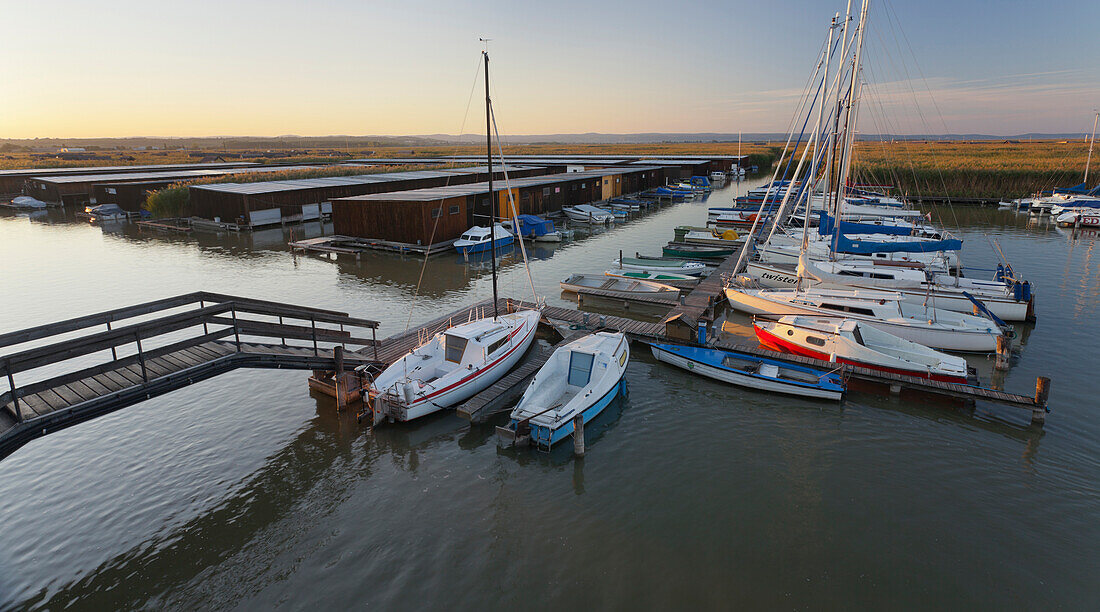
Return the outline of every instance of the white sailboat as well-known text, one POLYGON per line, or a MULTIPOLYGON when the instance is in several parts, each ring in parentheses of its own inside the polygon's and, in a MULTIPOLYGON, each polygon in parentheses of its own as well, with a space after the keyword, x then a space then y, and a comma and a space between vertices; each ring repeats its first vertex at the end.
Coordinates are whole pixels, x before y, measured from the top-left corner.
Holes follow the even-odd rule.
MULTIPOLYGON (((519 361, 533 342, 541 313, 538 309, 506 313, 498 312, 496 256, 494 249, 488 249, 491 254, 493 289, 493 316, 478 319, 446 329, 399 359, 374 379, 367 392, 377 422, 383 415, 398 421, 412 420, 450 407, 469 398, 496 382, 519 361)), ((489 202, 494 202, 491 101, 489 94, 489 58, 486 50, 484 57, 489 202)), ((491 214, 490 227, 496 227, 495 210, 491 214)), ((513 206, 513 222, 516 216, 513 206)))

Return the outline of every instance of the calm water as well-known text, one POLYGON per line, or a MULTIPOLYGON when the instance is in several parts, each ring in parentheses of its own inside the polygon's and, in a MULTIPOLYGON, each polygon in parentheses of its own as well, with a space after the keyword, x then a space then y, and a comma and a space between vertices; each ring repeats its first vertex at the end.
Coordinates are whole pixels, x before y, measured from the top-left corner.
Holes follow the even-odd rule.
MULTIPOLYGON (((947 222, 960 224, 966 264, 990 265, 994 241, 1038 290, 1039 325, 1021 327, 1021 350, 1000 382, 1010 391, 1031 394, 1037 374, 1054 378, 1046 429, 1026 428, 1027 414, 991 404, 964 411, 916 401, 853 395, 841 406, 740 391, 659 365, 637 345, 627 376, 630 392, 588 431, 588 456, 576 461, 565 446, 550 454, 498 449, 488 427, 473 427, 451 414, 371 431, 336 413, 331 399, 309 395, 305 372, 236 371, 38 440, 0 462, 0 608, 228 608, 346 606, 396 609, 504 607, 829 607, 1094 608, 1100 595, 1100 377, 1096 376, 1100 259, 1095 236, 1074 237, 1006 211, 942 209, 947 222)), ((384 321, 383 336, 491 295, 488 269, 449 255, 432 259, 414 299, 421 260, 373 253, 359 262, 290 255, 282 228, 246 235, 146 236, 129 227, 99 228, 49 215, 32 218, 0 213, 0 332, 199 289, 327 307, 384 321)), ((556 282, 573 271, 601 272, 620 249, 656 253, 678 223, 702 224, 707 206, 729 202, 735 188, 725 188, 701 203, 675 205, 568 244, 534 248, 531 270, 538 292, 563 305, 556 282)), ((501 278, 502 293, 528 297, 527 276, 512 256, 501 278)), ((985 358, 970 359, 988 383, 992 370, 985 358)), ((316 225, 294 230, 297 237, 322 233, 316 225)))

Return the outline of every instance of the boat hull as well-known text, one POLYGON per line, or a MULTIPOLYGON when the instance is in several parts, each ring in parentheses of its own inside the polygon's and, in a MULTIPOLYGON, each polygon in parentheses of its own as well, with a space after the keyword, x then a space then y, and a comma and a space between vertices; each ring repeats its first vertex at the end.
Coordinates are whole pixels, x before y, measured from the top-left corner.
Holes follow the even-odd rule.
POLYGON ((837 401, 843 398, 843 391, 802 385, 770 379, 715 366, 683 356, 665 349, 658 345, 651 344, 652 353, 657 360, 706 377, 740 387, 802 397, 837 401))
POLYGON ((746 314, 775 316, 790 315, 845 316, 899 337, 934 349, 963 352, 992 352, 996 350, 996 334, 988 333, 968 332, 952 329, 941 329, 896 323, 870 317, 858 316, 847 313, 839 314, 833 311, 766 299, 762 297, 734 289, 726 289, 726 297, 731 307, 746 314))
MULTIPOLYGON (((532 443, 542 447, 552 447, 574 433, 574 423, 572 419, 567 419, 557 428, 530 423, 531 430, 530 434, 532 443)), ((625 369, 624 374, 609 391, 598 400, 586 408, 582 412, 584 425, 595 419, 617 396, 625 394, 625 369)), ((514 428, 517 423, 513 422, 509 426, 514 428)))
POLYGON ((774 350, 832 362, 862 367, 878 371, 915 377, 934 381, 967 384, 968 380, 964 377, 933 373, 926 370, 920 370, 892 367, 867 361, 816 351, 789 341, 754 324, 754 330, 759 341, 767 348, 774 350))

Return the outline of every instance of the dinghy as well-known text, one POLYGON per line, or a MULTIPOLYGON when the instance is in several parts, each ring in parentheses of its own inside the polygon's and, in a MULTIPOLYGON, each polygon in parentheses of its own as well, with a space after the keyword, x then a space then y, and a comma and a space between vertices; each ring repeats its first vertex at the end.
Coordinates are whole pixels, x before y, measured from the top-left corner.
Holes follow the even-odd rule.
POLYGON ((968 368, 965 359, 937 351, 854 320, 800 316, 783 316, 776 321, 754 320, 754 330, 762 345, 772 349, 839 363, 856 365, 876 370, 945 382, 967 384, 968 368))
POLYGON ((700 277, 683 274, 671 273, 654 273, 650 272, 615 269, 606 271, 605 275, 609 277, 657 282, 663 284, 672 286, 681 289, 690 289, 700 282, 700 277))
POLYGON ((593 224, 605 224, 610 222, 614 219, 614 215, 609 211, 590 205, 582 204, 571 207, 562 207, 562 212, 566 214, 569 219, 579 222, 593 224))
POLYGON ((670 285, 638 279, 613 278, 605 275, 574 274, 559 282, 562 290, 575 292, 582 289, 596 289, 624 294, 657 296, 662 295, 675 297, 679 295, 680 290, 670 285))
POLYGON ((702 263, 676 259, 665 259, 655 258, 651 259, 623 257, 612 261, 615 266, 623 270, 638 271, 657 273, 671 272, 680 274, 701 275, 706 269, 706 265, 702 263))
POLYGON ((727 257, 738 251, 736 247, 714 246, 696 244, 692 244, 684 242, 669 242, 662 250, 663 255, 667 257, 679 257, 691 259, 719 259, 727 257))
POLYGON ((624 373, 629 362, 629 347, 624 333, 597 332, 574 341, 556 350, 531 381, 520 401, 511 414, 511 421, 501 434, 504 439, 527 435, 536 446, 547 449, 573 433, 575 417, 582 415, 583 423, 587 423, 600 414, 609 403, 625 389, 624 373))
POLYGON ((652 343, 650 347, 656 359, 697 374, 738 386, 759 390, 804 397, 832 400, 841 400, 845 391, 844 381, 839 374, 737 352, 682 345, 652 343))

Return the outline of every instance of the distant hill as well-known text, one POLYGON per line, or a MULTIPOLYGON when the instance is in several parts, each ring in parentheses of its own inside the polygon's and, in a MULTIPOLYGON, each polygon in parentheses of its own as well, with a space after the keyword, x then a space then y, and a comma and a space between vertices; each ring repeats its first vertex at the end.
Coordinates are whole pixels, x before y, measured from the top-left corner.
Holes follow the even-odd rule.
MULTIPOLYGON (((0 139, 0 150, 29 150, 40 151, 79 147, 91 151, 101 150, 164 149, 216 150, 320 148, 340 149, 379 146, 424 146, 454 144, 478 145, 484 142, 484 134, 429 134, 400 136, 388 135, 352 135, 248 137, 215 136, 194 138, 157 137, 0 139)), ((738 133, 653 133, 616 134, 602 133, 524 135, 505 135, 504 141, 511 144, 613 144, 738 142, 738 133)), ((1017 135, 962 134, 930 135, 888 135, 860 134, 860 140, 1074 140, 1082 138, 1081 133, 1065 134, 1028 133, 1017 135)), ((787 135, 780 133, 743 133, 740 140, 747 143, 764 141, 773 142, 786 140, 787 135)))

